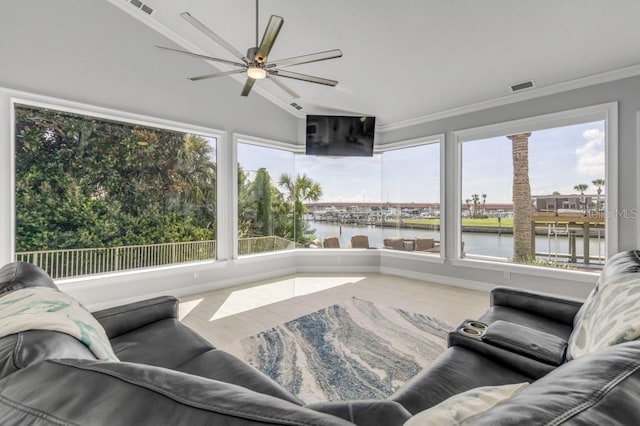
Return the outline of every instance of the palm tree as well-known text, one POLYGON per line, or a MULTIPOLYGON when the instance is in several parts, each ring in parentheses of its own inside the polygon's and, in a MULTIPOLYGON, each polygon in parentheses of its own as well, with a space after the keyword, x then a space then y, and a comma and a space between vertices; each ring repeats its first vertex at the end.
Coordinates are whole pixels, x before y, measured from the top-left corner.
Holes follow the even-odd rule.
POLYGON ((467 206, 467 209, 470 216, 471 213, 471 209, 470 204, 472 200, 470 199, 466 199, 464 200, 467 206))
POLYGON ((482 196, 482 205, 483 217, 486 217, 486 201, 487 195, 488 194, 484 193, 480 196, 482 196))
POLYGON ((597 189, 597 193, 596 208, 597 212, 600 212, 600 198, 603 188, 605 184, 605 179, 601 178, 592 181, 592 183, 597 189))
POLYGON ((528 171, 528 139, 532 133, 522 133, 508 136, 506 137, 512 141, 513 182, 513 208, 514 212, 513 226, 514 242, 513 261, 518 263, 525 261, 533 255, 532 209, 531 192, 528 171))
POLYGON ((304 232, 305 226, 303 219, 304 214, 307 210, 303 202, 314 202, 319 200, 322 195, 322 190, 319 184, 312 181, 306 174, 296 175, 295 181, 289 174, 282 174, 279 179, 278 186, 284 189, 287 193, 287 201, 293 205, 294 226, 292 234, 296 242, 305 242, 304 232))
POLYGON ((580 202, 584 205, 585 213, 587 213, 587 206, 586 199, 584 195, 584 191, 588 189, 588 184, 578 184, 574 186, 574 190, 578 191, 580 194, 580 202))
POLYGON ((474 193, 472 196, 473 206, 474 204, 473 216, 474 218, 477 217, 479 208, 479 203, 480 197, 478 194, 474 193))

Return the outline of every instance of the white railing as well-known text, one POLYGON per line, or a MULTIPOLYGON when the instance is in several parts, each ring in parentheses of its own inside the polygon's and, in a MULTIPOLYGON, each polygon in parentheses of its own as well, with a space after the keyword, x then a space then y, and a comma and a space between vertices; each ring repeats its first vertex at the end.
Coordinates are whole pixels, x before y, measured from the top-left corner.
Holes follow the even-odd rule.
POLYGON ((242 238, 238 239, 238 255, 245 255, 265 252, 285 250, 304 247, 303 245, 279 236, 265 236, 261 237, 242 238))
MULTIPOLYGON (((15 260, 32 263, 44 269, 54 279, 74 277, 174 264, 212 259, 216 258, 217 243, 215 239, 205 241, 166 243, 158 244, 100 248, 69 249, 22 252, 16 253, 15 260)), ((238 239, 239 253, 241 255, 303 247, 302 245, 281 237, 273 236, 238 239)))

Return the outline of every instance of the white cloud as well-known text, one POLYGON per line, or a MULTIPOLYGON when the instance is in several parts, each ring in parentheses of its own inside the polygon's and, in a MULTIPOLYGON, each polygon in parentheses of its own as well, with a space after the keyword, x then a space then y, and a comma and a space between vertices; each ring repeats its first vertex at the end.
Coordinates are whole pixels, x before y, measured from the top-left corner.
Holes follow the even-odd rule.
POLYGON ((585 144, 577 148, 575 152, 577 157, 577 172, 582 175, 598 178, 603 178, 605 174, 605 135, 604 130, 596 129, 589 129, 583 132, 582 137, 587 140, 585 144))

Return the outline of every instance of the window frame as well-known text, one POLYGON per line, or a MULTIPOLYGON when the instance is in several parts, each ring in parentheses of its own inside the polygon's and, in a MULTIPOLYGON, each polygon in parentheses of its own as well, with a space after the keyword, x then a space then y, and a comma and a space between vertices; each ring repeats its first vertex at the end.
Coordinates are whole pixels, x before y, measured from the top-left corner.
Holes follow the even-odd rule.
POLYGON ((381 253, 391 257, 412 258, 416 257, 432 262, 443 263, 447 257, 447 245, 446 230, 448 206, 446 194, 446 154, 445 143, 446 137, 444 133, 438 133, 423 137, 388 143, 374 146, 374 154, 382 154, 383 158, 385 152, 421 146, 426 145, 439 144, 439 164, 440 222, 440 252, 438 256, 432 255, 426 255, 419 253, 403 252, 381 249, 381 253))
MULTIPOLYGON (((3 238, 0 244, 0 260, 3 264, 12 262, 15 256, 16 238, 15 171, 15 148, 16 104, 24 106, 47 109, 99 119, 107 120, 203 136, 216 139, 216 164, 220 163, 220 148, 226 145, 226 132, 218 129, 188 124, 117 110, 25 92, 0 88, 0 122, 9 125, 0 125, 0 150, 1 156, 0 163, 2 172, 0 176, 0 202, 11 207, 7 209, 0 209, 0 233, 10 238, 3 238)), ((216 239, 218 243, 225 224, 224 215, 218 211, 216 234, 216 239)), ((116 274, 120 275, 136 273, 140 270, 128 270, 110 273, 100 274, 102 276, 116 274)), ((216 196, 217 205, 224 205, 223 195, 219 189, 216 196)), ((217 247, 216 259, 212 259, 202 262, 209 262, 221 259, 220 243, 217 247)), ((84 276, 58 280, 64 281, 95 277, 96 275, 84 276)), ((225 184, 225 179, 220 180, 220 172, 217 176, 217 188, 225 184)), ((163 265, 158 267, 144 269, 149 270, 162 269, 172 265, 163 265)))
POLYGON ((269 252, 257 253, 239 256, 238 241, 238 183, 237 179, 238 167, 238 144, 241 143, 272 149, 277 149, 294 154, 294 169, 295 167, 295 154, 305 154, 305 146, 289 144, 264 138, 238 133, 233 133, 232 138, 232 144, 231 176, 235 177, 232 181, 231 189, 232 193, 232 206, 233 210, 232 217, 231 236, 232 243, 231 252, 233 259, 245 259, 255 257, 262 257, 283 252, 292 252, 296 249, 288 250, 282 250, 275 252, 269 252))
MULTIPOLYGON (((476 127, 451 132, 455 150, 454 151, 452 176, 454 183, 452 210, 455 214, 453 243, 460 246, 462 239, 462 228, 460 219, 462 211, 462 145, 466 142, 521 133, 530 132, 597 121, 605 121, 605 201, 608 211, 618 211, 618 178, 617 174, 618 156, 618 102, 612 102, 591 106, 476 127)), ((503 271, 556 278, 565 277, 567 273, 578 277, 582 276, 587 280, 592 280, 597 271, 592 272, 554 269, 539 266, 515 264, 501 259, 478 256, 474 258, 462 258, 459 253, 455 253, 451 260, 453 265, 495 270, 498 264, 503 271)), ((618 218, 616 214, 608 214, 605 219, 606 239, 605 254, 607 258, 618 251, 618 218)))

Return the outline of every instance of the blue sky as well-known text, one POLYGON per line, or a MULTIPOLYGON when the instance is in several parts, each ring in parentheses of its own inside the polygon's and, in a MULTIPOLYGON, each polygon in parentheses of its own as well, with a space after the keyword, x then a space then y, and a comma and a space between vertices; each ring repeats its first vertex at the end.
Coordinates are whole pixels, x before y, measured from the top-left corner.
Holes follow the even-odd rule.
MULTIPOLYGON (((275 182, 283 172, 289 174, 305 173, 315 181, 320 183, 323 190, 322 201, 387 202, 436 202, 440 201, 439 188, 439 145, 435 144, 400 150, 391 151, 372 157, 325 157, 298 155, 275 149, 256 146, 240 143, 238 147, 238 160, 245 171, 253 171, 266 166, 275 182)), ((565 193, 575 193, 574 186, 580 183, 590 184, 587 193, 595 193, 595 187, 590 183, 595 179, 604 177, 604 121, 533 132, 529 140, 529 175, 533 195, 549 194, 554 191, 565 193)), ((471 193, 487 194, 487 203, 510 203, 512 174, 511 143, 505 136, 477 141, 464 142, 462 151, 462 199, 471 198, 471 193)))

